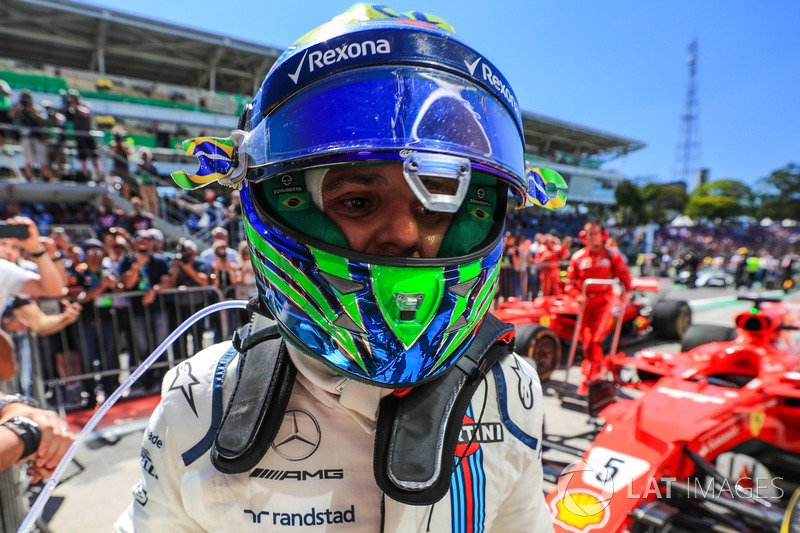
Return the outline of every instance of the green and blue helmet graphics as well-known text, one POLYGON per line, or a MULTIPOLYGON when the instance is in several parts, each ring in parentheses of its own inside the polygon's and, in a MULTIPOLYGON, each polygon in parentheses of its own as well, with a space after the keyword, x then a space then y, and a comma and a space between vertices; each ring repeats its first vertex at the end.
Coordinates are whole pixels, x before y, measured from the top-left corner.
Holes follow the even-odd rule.
POLYGON ((431 379, 454 364, 468 347, 490 306, 497 286, 508 191, 521 206, 528 196, 521 117, 514 92, 493 64, 457 39, 446 21, 420 13, 399 14, 383 6, 361 4, 310 33, 280 57, 239 121, 246 138, 239 146, 247 167, 242 193, 245 228, 260 294, 288 342, 342 374, 380 387, 405 388, 431 379), (352 251, 333 222, 316 206, 302 180, 306 169, 350 165, 400 164, 415 153, 453 156, 470 161, 471 180, 463 202, 454 215, 437 258, 379 256, 352 251))

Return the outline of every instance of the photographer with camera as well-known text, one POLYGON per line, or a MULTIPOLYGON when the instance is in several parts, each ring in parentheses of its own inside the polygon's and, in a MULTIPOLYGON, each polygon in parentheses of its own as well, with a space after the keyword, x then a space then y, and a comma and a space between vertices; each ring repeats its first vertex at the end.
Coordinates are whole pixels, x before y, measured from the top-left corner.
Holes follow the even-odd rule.
MULTIPOLYGON (((166 310, 163 301, 157 298, 158 293, 172 287, 169 264, 166 258, 154 255, 151 248, 152 235, 146 230, 136 230, 133 250, 135 254, 124 257, 120 267, 122 282, 126 291, 139 290, 143 294, 141 298, 131 298, 130 306, 132 327, 132 351, 135 355, 135 364, 141 363, 150 353, 168 334, 168 323, 166 310)), ((147 385, 147 373, 145 380, 147 385)))
POLYGON ((157 178, 159 174, 157 166, 153 160, 152 152, 148 149, 144 148, 140 150, 140 159, 137 166, 137 178, 139 185, 139 193, 144 205, 144 210, 160 217, 160 209, 157 192, 157 187, 158 183, 157 178))
POLYGON ((18 102, 11 108, 9 115, 14 122, 19 125, 21 129, 20 134, 25 166, 24 171, 27 179, 32 180, 35 166, 39 168, 43 176, 48 179, 52 178, 47 168, 47 154, 45 142, 46 135, 44 129, 47 118, 45 111, 38 105, 34 103, 31 93, 24 89, 20 95, 18 102))
MULTIPOLYGON (((12 296, 25 295, 32 297, 61 297, 64 291, 64 286, 61 275, 51 258, 51 251, 44 243, 33 220, 25 217, 15 217, 0 224, 0 317, 12 296), (38 266, 38 273, 22 268, 16 264, 23 252, 38 266)), ((16 373, 16 362, 13 343, 7 335, 0 330, 0 380, 9 380, 16 373)))
POLYGON ((227 244, 224 240, 214 241, 213 247, 214 253, 214 260, 212 264, 212 274, 211 278, 213 285, 223 291, 228 287, 237 283, 239 279, 241 266, 237 263, 234 263, 229 260, 227 252, 227 244))
POLYGON ((46 136, 46 173, 45 177, 52 182, 54 181, 54 176, 60 176, 66 165, 66 161, 63 149, 64 138, 63 131, 66 124, 66 117, 56 109, 50 101, 46 100, 41 103, 46 112, 45 126, 47 130, 46 136))
POLYGON ((4 80, 0 79, 0 149, 6 144, 6 135, 9 135, 13 140, 15 131, 7 126, 13 121, 9 115, 11 107, 11 98, 12 92, 9 84, 4 80))
POLYGON ((129 180, 130 180, 129 167, 129 157, 131 154, 131 150, 125 138, 126 132, 116 125, 113 130, 113 140, 110 146, 110 154, 112 158, 112 166, 108 176, 108 186, 116 192, 121 193, 124 198, 130 199, 129 180))
MULTIPOLYGON (((172 263, 170 278, 170 286, 180 288, 207 287, 210 281, 209 270, 207 265, 198 259, 198 249, 195 243, 188 239, 182 239, 177 246, 172 263)), ((194 289, 184 293, 175 294, 177 313, 170 315, 173 319, 172 328, 176 327, 194 313, 205 306, 208 301, 207 292, 194 289)), ((194 325, 190 331, 192 338, 192 347, 188 350, 193 354, 201 350, 202 330, 202 322, 194 325)), ((186 337, 181 337, 179 341, 181 346, 180 353, 186 353, 187 347, 186 337)))
MULTIPOLYGON (((85 261, 74 266, 70 271, 69 293, 82 305, 81 320, 71 331, 74 340, 72 346, 77 348, 88 368, 82 370, 86 373, 91 372, 96 360, 104 371, 119 369, 114 328, 114 315, 116 311, 113 304, 112 293, 122 291, 122 286, 118 274, 111 261, 105 261, 104 245, 100 240, 91 238, 83 243, 85 261)), ((118 386, 117 376, 111 375, 102 377, 102 388, 105 398, 118 386)), ((94 384, 90 381, 83 384, 89 395, 89 406, 93 406, 98 400, 98 394, 93 394, 94 384)))
POLYGON ((95 181, 99 181, 103 175, 101 170, 97 153, 97 147, 95 139, 91 136, 92 114, 91 109, 85 104, 81 102, 80 92, 75 89, 70 89, 64 98, 65 108, 63 111, 68 121, 73 124, 75 138, 77 146, 78 158, 81 164, 81 170, 86 179, 89 179, 89 173, 87 163, 87 158, 91 157, 93 161, 96 173, 95 181))

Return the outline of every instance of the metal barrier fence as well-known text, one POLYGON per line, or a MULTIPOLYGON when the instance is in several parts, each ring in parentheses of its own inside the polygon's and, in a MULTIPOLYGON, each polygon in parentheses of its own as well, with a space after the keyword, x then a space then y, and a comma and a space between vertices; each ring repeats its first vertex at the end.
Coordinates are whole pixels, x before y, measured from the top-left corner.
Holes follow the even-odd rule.
MULTIPOLYGON (((213 287, 183 287, 162 291, 151 305, 143 305, 144 291, 101 294, 91 305, 85 306, 79 320, 54 335, 42 336, 30 332, 14 334, 20 366, 15 380, 5 384, 6 393, 19 392, 35 397, 42 405, 52 406, 64 417, 67 409, 81 407, 81 400, 91 400, 92 395, 109 394, 133 371, 174 328, 195 312, 215 302, 230 299, 248 299, 256 293, 255 285, 236 285, 220 290, 213 287)), ((144 378, 148 383, 134 387, 132 395, 153 393, 159 391, 161 374, 208 345, 231 338, 233 329, 250 319, 244 310, 231 310, 207 317, 194 326, 167 351, 166 360, 156 362, 144 378)), ((0 473, 0 531, 17 531, 29 508, 28 497, 30 489, 25 469, 16 465, 0 473)), ((60 301, 55 299, 41 299, 36 302, 48 315, 61 312, 60 301)), ((41 520, 36 526, 42 531, 49 531, 41 520)))
MULTIPOLYGON (((79 320, 53 335, 40 337, 32 333, 27 333, 27 339, 18 339, 20 366, 20 390, 45 400, 62 415, 69 409, 92 404, 108 395, 180 324, 194 313, 212 303, 235 297, 238 292, 244 294, 240 287, 231 287, 223 291, 213 287, 181 287, 160 292, 152 303, 144 302, 145 292, 137 291, 101 294, 90 304, 85 305, 79 320)), ((167 350, 164 360, 157 361, 131 391, 132 395, 156 393, 160 390, 160 381, 167 369, 172 367, 211 344, 231 338, 233 330, 247 319, 246 313, 227 311, 206 318, 194 325, 167 350)), ((60 312, 60 302, 53 300, 39 300, 39 305, 48 314, 60 312)))

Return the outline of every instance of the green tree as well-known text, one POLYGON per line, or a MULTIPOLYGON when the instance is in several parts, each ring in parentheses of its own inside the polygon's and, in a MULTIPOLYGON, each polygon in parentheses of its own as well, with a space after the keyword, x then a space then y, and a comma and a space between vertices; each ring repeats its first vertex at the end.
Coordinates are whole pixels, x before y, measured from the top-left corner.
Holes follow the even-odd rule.
POLYGON ((800 218, 800 166, 791 163, 773 172, 768 177, 763 179, 761 189, 767 191, 758 196, 761 202, 759 214, 762 218, 767 216, 776 220, 787 218, 800 218))
POLYGON ((753 195, 749 187, 740 181, 729 179, 723 179, 701 185, 691 195, 684 211, 686 215, 693 218, 724 219, 732 218, 741 215, 750 215, 753 211, 753 195))
POLYGON ((638 225, 642 215, 641 211, 642 201, 641 189, 635 184, 628 180, 624 180, 617 185, 615 192, 615 197, 618 209, 618 222, 622 225, 638 225))
POLYGON ((641 208, 644 214, 645 222, 653 222, 657 224, 662 225, 671 220, 685 209, 689 198, 684 185, 680 184, 649 184, 642 189, 642 203, 641 208))

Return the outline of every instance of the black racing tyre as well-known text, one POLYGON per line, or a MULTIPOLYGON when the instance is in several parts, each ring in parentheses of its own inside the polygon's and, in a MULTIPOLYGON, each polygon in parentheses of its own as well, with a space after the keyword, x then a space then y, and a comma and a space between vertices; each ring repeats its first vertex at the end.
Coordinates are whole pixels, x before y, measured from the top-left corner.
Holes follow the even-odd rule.
POLYGON ((734 339, 736 335, 736 329, 732 327, 704 324, 697 324, 689 327, 686 331, 683 337, 681 347, 682 352, 688 351, 698 346, 714 342, 721 342, 730 341, 734 339))
POLYGON ((660 338, 668 340, 681 340, 692 321, 692 312, 691 308, 687 302, 682 300, 660 300, 654 307, 652 313, 652 325, 655 335, 660 338))
POLYGON ((533 359, 541 382, 546 381, 558 366, 561 359, 561 341, 552 330, 543 326, 534 324, 527 324, 517 327, 515 335, 515 349, 518 354, 533 359))

